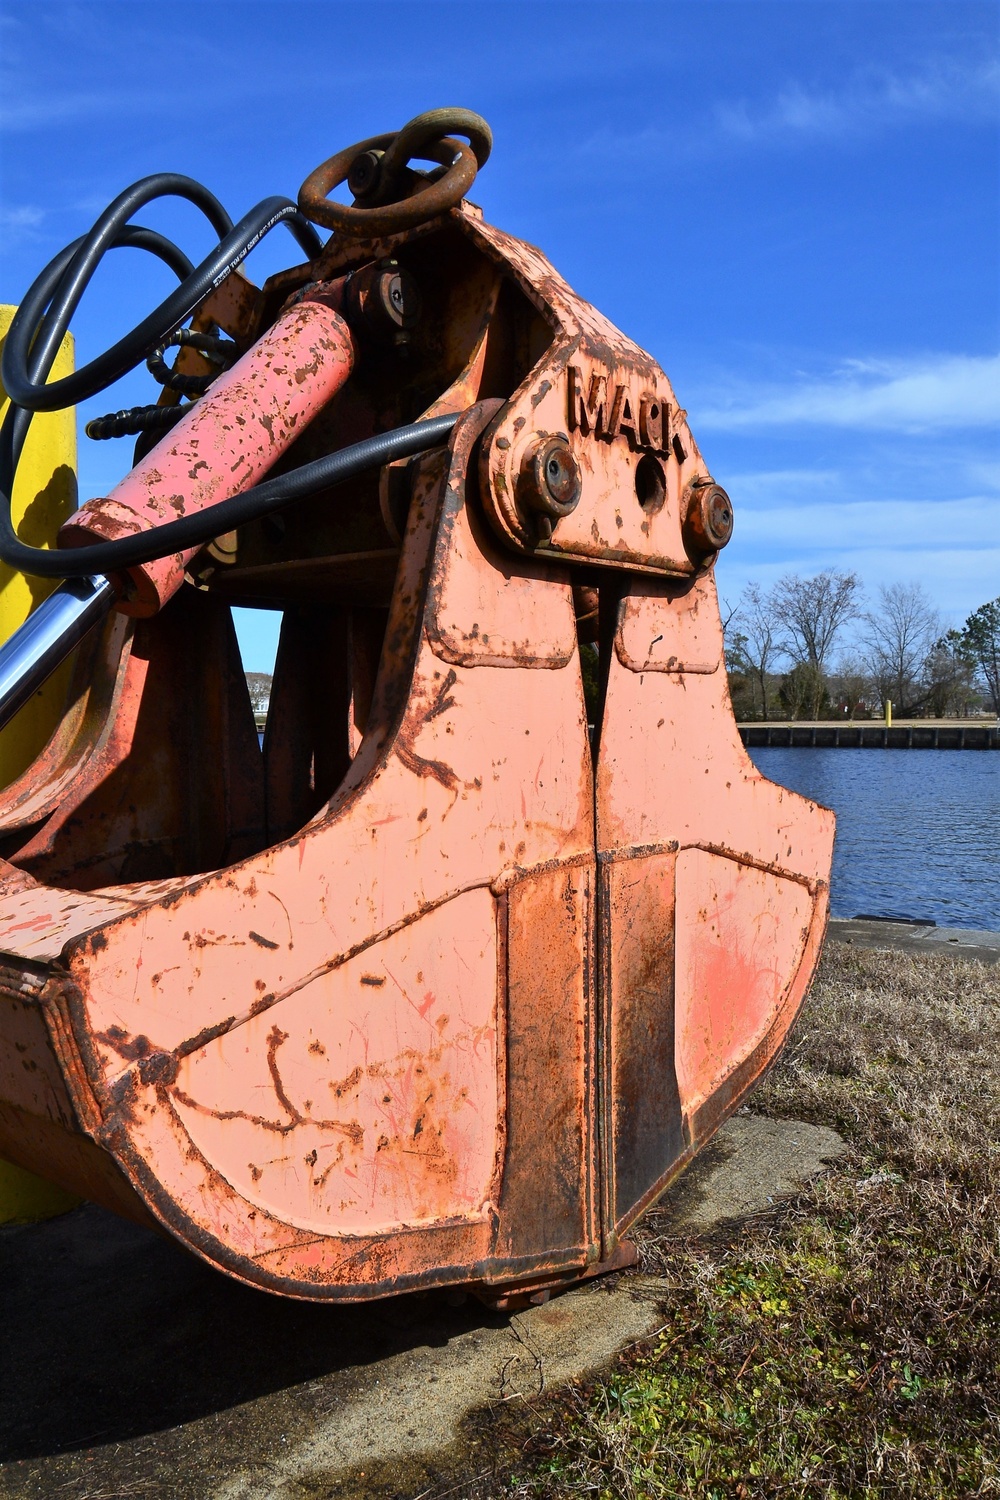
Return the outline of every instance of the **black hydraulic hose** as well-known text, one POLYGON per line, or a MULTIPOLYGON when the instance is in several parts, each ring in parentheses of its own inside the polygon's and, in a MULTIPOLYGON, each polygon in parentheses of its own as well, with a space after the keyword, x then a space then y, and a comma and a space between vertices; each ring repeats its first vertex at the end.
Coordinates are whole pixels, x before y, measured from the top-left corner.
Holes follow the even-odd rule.
POLYGON ((240 354, 236 343, 207 334, 182 328, 163 341, 146 360, 146 367, 158 384, 179 394, 203 394, 224 368, 228 368, 240 354), (208 375, 184 375, 166 365, 165 355, 169 347, 191 347, 202 353, 215 367, 208 375))
MULTIPOLYGON (((142 226, 128 224, 120 230, 108 248, 135 248, 144 250, 157 256, 182 279, 193 271, 194 267, 183 251, 165 236, 154 230, 142 226)), ((33 415, 33 411, 10 404, 6 419, 13 424, 10 470, 0 482, 0 493, 9 493, 13 482, 13 477, 33 415)), ((36 280, 35 286, 44 277, 56 281, 70 263, 74 254, 83 241, 82 237, 59 252, 36 280)), ((32 375, 36 379, 42 366, 36 345, 32 351, 32 375)), ((43 377, 51 367, 63 335, 51 349, 44 366, 43 377)))
MULTIPOLYGON (((144 226, 129 224, 123 227, 113 243, 113 248, 129 247, 144 250, 157 256, 182 280, 194 271, 194 265, 183 251, 163 234, 144 226)), ((76 249, 84 241, 82 236, 71 248, 76 249)))
POLYGON ((285 222, 310 259, 320 252, 323 243, 292 201, 279 195, 265 199, 227 231, 228 217, 211 194, 192 180, 175 174, 156 174, 135 184, 106 209, 87 236, 51 261, 28 291, 13 318, 4 343, 0 379, 12 403, 34 412, 57 410, 82 401, 129 372, 195 311, 204 298, 235 269, 266 233, 285 222), (46 386, 45 378, 80 299, 102 256, 112 247, 131 215, 151 200, 168 194, 187 198, 204 209, 222 236, 219 244, 151 314, 112 347, 74 373, 46 386))
MULTIPOLYGON (((190 201, 204 213, 221 240, 231 232, 233 222, 219 201, 204 186, 178 173, 151 174, 123 191, 102 213, 89 232, 59 254, 45 267, 22 299, 5 341, 0 377, 13 383, 4 386, 12 401, 31 410, 57 410, 84 398, 66 390, 62 381, 45 388, 44 381, 63 336, 88 283, 105 253, 111 249, 135 212, 158 197, 176 196, 190 201)), ((70 377, 76 391, 86 385, 78 379, 92 368, 88 366, 70 377)))
MULTIPOLYGON (((294 203, 282 197, 266 198, 234 226, 217 198, 191 179, 173 174, 157 174, 132 185, 107 208, 89 233, 62 250, 38 276, 16 312, 5 339, 0 374, 10 402, 0 429, 0 560, 30 575, 64 580, 0 650, 0 727, 6 723, 88 630, 112 608, 116 590, 105 576, 177 552, 197 549, 213 538, 263 516, 292 501, 444 442, 459 419, 457 412, 383 433, 256 486, 204 510, 127 538, 59 551, 29 546, 17 537, 10 503, 18 462, 33 414, 74 405, 108 386, 156 351, 160 352, 184 322, 272 228, 284 222, 310 260, 320 253, 323 243, 294 203), (46 381, 74 311, 105 252, 125 245, 146 250, 164 260, 182 284, 129 334, 80 370, 47 386, 46 381), (185 198, 205 213, 221 241, 197 268, 165 235, 128 221, 148 201, 167 195, 185 198)), ((172 408, 148 408, 96 419, 99 426, 128 428, 131 422, 166 424, 185 414, 172 408)))
POLYGON ((163 406, 148 404, 106 414, 88 422, 85 429, 86 434, 91 440, 100 441, 155 432, 164 433, 185 417, 193 408, 191 404, 179 404, 163 406))
MULTIPOLYGON (((70 407, 105 388, 140 363, 180 326, 274 226, 284 222, 310 259, 323 249, 318 235, 291 200, 276 196, 263 200, 235 225, 214 195, 191 178, 165 172, 146 177, 124 191, 102 213, 89 233, 65 248, 40 273, 19 306, 5 338, 0 373, 10 404, 0 431, 0 560, 36 576, 69 576, 87 570, 87 564, 68 568, 63 556, 25 545, 18 539, 12 521, 10 500, 17 466, 33 413, 70 407), (161 258, 179 277, 182 284, 130 333, 80 370, 49 385, 45 382, 77 305, 103 256, 111 249, 125 246, 147 250, 161 258), (204 213, 220 238, 220 243, 196 268, 179 248, 157 231, 128 222, 144 205, 165 195, 187 199, 204 213)), ((148 551, 144 560, 176 549, 166 541, 161 551, 148 551)), ((90 554, 103 551, 100 546, 86 549, 90 554)), ((106 565, 93 562, 93 570, 106 565)))
MULTIPOLYGON (((199 547, 215 537, 267 515, 293 501, 399 459, 415 455, 445 442, 462 413, 449 413, 376 435, 290 472, 265 481, 241 493, 198 512, 136 535, 90 546, 54 551, 27 546, 17 538, 10 520, 9 502, 4 495, 0 504, 0 559, 33 576, 60 578, 114 572, 176 552, 199 547)), ((0 469, 8 469, 11 430, 7 420, 0 429, 0 469)))
MULTIPOLYGON (((159 232, 143 226, 128 224, 120 229, 107 248, 137 248, 154 254, 183 280, 194 271, 193 264, 180 248, 159 232)), ((32 290, 42 282, 56 286, 85 238, 81 237, 58 253, 35 281, 32 290)), ((41 370, 43 380, 51 366, 69 322, 66 317, 58 341, 46 340, 46 359, 42 360, 38 341, 32 346, 31 377, 37 380, 41 370)), ((14 463, 16 467, 34 410, 18 407, 12 403, 9 414, 15 422, 14 445, 14 463)))

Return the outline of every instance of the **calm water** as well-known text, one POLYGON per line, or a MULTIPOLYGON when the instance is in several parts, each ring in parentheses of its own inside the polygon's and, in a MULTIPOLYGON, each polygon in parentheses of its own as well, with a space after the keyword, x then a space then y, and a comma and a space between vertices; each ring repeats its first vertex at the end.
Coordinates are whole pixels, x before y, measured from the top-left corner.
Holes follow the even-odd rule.
POLYGON ((838 821, 831 887, 832 916, 851 917, 860 913, 933 920, 939 925, 1000 930, 1000 752, 758 748, 750 752, 756 765, 769 778, 834 809, 838 821))
POLYGON ((1000 752, 753 748, 750 754, 763 775, 832 808, 838 814, 830 908, 835 918, 863 914, 933 920, 939 925, 1000 931, 1000 752))

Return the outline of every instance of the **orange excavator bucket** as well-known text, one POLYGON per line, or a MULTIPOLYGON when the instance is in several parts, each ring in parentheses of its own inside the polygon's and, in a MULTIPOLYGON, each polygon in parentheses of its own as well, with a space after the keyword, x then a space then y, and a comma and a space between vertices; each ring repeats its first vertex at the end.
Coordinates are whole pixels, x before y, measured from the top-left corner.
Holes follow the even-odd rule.
POLYGON ((628 1230, 746 1096, 779 1051, 810 981, 825 930, 833 814, 763 779, 742 749, 729 701, 713 564, 732 532, 731 502, 709 473, 664 371, 564 283, 540 251, 492 227, 463 195, 490 147, 486 125, 462 111, 440 111, 332 157, 303 186, 300 211, 335 233, 258 291, 234 268, 200 295, 186 340, 136 464, 111 496, 89 501, 65 525, 54 557, 93 576, 96 558, 109 606, 78 643, 63 720, 44 752, 0 797, 0 1155, 136 1220, 157 1225, 229 1275, 292 1297, 349 1301, 451 1283, 507 1307, 629 1260, 628 1230), (281 611, 280 641, 261 748, 233 628, 231 605, 281 611), (232 524, 233 506, 276 493, 281 506, 232 524), (181 546, 166 523, 202 525, 203 538, 181 546), (355 473, 331 461, 350 448, 371 460, 355 473), (197 399, 181 403, 182 371, 201 383, 197 399), (349 173, 353 207, 328 197, 349 173))

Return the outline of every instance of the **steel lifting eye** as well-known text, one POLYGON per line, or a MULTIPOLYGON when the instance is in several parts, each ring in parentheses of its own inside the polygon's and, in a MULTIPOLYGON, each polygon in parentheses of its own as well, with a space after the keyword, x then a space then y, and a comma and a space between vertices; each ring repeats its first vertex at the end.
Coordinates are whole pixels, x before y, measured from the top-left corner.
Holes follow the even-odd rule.
POLYGON ((302 185, 298 200, 303 213, 313 222, 349 235, 389 234, 423 222, 460 203, 490 153, 493 135, 483 117, 464 109, 439 109, 417 116, 399 131, 368 138, 336 154, 314 170, 302 185), (346 181, 356 198, 350 207, 330 200, 329 194, 346 181), (412 157, 438 162, 438 167, 427 174, 408 167, 412 157), (452 138, 451 131, 467 137, 469 144, 452 138))

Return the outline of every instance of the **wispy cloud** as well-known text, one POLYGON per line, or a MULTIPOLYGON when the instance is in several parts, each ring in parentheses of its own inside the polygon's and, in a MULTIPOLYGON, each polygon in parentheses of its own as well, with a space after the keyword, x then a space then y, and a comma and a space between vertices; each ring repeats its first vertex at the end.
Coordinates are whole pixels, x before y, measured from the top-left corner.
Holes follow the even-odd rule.
POLYGON ((158 113, 176 107, 176 98, 167 91, 131 90, 109 87, 103 90, 58 90, 50 96, 23 89, 7 72, 2 81, 3 102, 0 106, 0 129, 10 134, 17 134, 67 125, 110 116, 117 118, 158 113))
POLYGON ((687 403, 696 429, 732 430, 750 427, 824 426, 889 431, 909 434, 934 430, 988 427, 1000 422, 1000 356, 938 356, 910 361, 859 360, 846 362, 824 379, 809 379, 787 387, 745 388, 705 396, 703 404, 689 395, 687 403))
POLYGON ((719 587, 731 603, 749 579, 768 586, 790 571, 807 577, 830 567, 856 572, 869 590, 888 582, 921 580, 949 623, 960 623, 970 611, 1000 589, 1000 510, 993 497, 976 494, 937 500, 886 498, 851 480, 850 470, 838 477, 853 499, 830 497, 824 471, 791 471, 725 476, 736 511, 735 539, 719 559, 719 587))
POLYGON ((34 228, 41 223, 44 217, 44 210, 34 205, 23 205, 8 207, 0 207, 0 229, 6 231, 30 228, 34 228))
POLYGON ((964 118, 993 118, 1000 98, 1000 58, 994 57, 970 63, 942 59, 920 72, 904 75, 871 68, 860 70, 839 89, 814 89, 797 82, 789 83, 771 100, 717 102, 714 113, 719 134, 738 141, 761 142, 790 137, 842 137, 919 119, 964 118))
POLYGON ((923 584, 947 625, 960 625, 975 608, 996 596, 1000 574, 1000 547, 986 547, 973 552, 956 547, 946 551, 938 548, 915 549, 901 552, 889 542, 882 548, 854 548, 846 538, 840 547, 813 548, 805 547, 778 555, 762 553, 756 557, 749 553, 719 560, 719 590, 730 603, 734 603, 746 582, 753 580, 766 588, 791 571, 807 578, 828 567, 857 573, 870 594, 881 584, 918 581, 923 584))
POLYGON ((863 140, 888 130, 924 122, 955 120, 995 122, 1000 99, 1000 55, 973 60, 945 57, 922 69, 906 73, 868 67, 854 71, 833 86, 819 87, 793 78, 775 90, 742 97, 710 98, 694 127, 686 128, 681 119, 624 129, 604 124, 578 139, 571 151, 559 159, 561 167, 574 162, 579 169, 592 171, 595 160, 633 159, 673 167, 679 160, 691 162, 746 148, 813 146, 818 142, 863 140))
MULTIPOLYGON (((58 18, 58 43, 51 34, 46 38, 48 51, 65 57, 68 31, 79 47, 84 67, 70 77, 38 72, 39 37, 33 37, 34 49, 6 47, 0 75, 0 131, 13 135, 52 130, 93 121, 173 117, 181 110, 196 108, 202 93, 202 80, 210 76, 214 118, 260 98, 260 82, 253 72, 234 66, 232 48, 211 28, 186 39, 186 70, 180 77, 140 84, 133 83, 134 72, 122 73, 121 40, 115 28, 94 29, 92 6, 62 6, 44 16, 51 33, 54 15, 58 18), (77 77, 92 79, 97 86, 76 87, 77 77)), ((377 99, 380 91, 411 85, 414 71, 393 54, 385 59, 376 56, 334 71, 339 97, 377 99)), ((269 100, 294 108, 304 90, 326 88, 330 82, 330 61, 296 57, 293 71, 279 69, 268 85, 269 100)), ((138 55, 154 56, 163 46, 163 25, 146 22, 140 7, 133 7, 128 22, 129 46, 138 55)), ((262 9, 273 8, 274 0, 258 0, 262 9)), ((307 0, 285 0, 297 8, 307 0)))
POLYGON ((981 548, 1000 548, 1000 509, 993 500, 978 496, 943 501, 884 499, 869 496, 841 504, 812 500, 806 511, 807 489, 796 495, 783 491, 781 504, 770 506, 750 503, 740 506, 741 491, 737 484, 728 481, 736 510, 741 545, 765 548, 770 555, 787 547, 789 539, 802 535, 804 515, 808 516, 809 547, 859 550, 893 548, 899 551, 965 549, 972 537, 981 548))
POLYGON ((797 496, 801 493, 829 492, 831 487, 843 487, 843 477, 839 470, 829 469, 788 469, 764 470, 749 472, 726 472, 725 483, 731 492, 753 502, 759 500, 765 502, 776 494, 780 495, 791 493, 797 496))
POLYGON ((1000 460, 994 461, 986 461, 970 460, 965 463, 964 472, 972 483, 993 490, 1000 490, 1000 460))
POLYGON ((19 244, 36 239, 46 214, 42 208, 31 204, 0 206, 0 233, 8 250, 19 244))

